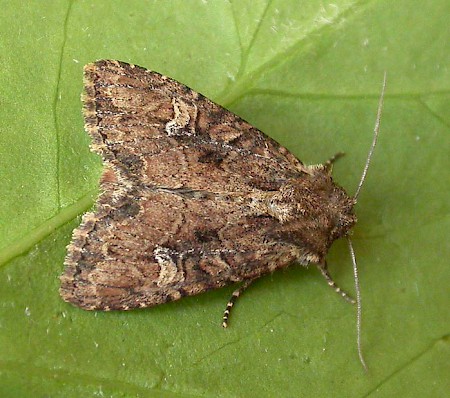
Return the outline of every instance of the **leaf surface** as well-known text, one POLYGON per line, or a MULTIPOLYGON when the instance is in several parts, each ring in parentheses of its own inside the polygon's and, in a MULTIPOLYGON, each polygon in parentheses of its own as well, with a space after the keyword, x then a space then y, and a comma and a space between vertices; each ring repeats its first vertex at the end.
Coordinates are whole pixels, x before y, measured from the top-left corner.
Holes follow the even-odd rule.
MULTIPOLYGON (((0 126, 0 395, 4 397, 39 396, 184 397, 203 396, 226 397, 297 396, 336 397, 444 396, 449 389, 448 267, 450 136, 450 63, 448 47, 449 1, 339 1, 326 5, 321 1, 138 1, 45 1, 32 4, 16 1, 3 2, 0 19, 1 89, 0 126), (335 178, 352 194, 356 188, 369 149, 384 70, 389 74, 380 140, 358 204, 359 223, 352 235, 360 269, 363 304, 363 346, 370 371, 365 375, 356 355, 355 310, 334 294, 316 271, 296 266, 260 280, 239 299, 227 331, 220 327, 221 314, 233 288, 223 289, 150 309, 121 313, 89 313, 62 302, 57 292, 67 244, 81 214, 94 204, 102 166, 99 157, 89 152, 89 139, 83 128, 80 99, 83 64, 104 58, 120 59, 169 75, 225 106, 279 141, 306 163, 321 163, 339 150, 348 155, 334 166, 335 178)), ((353 290, 351 265, 345 242, 336 243, 328 258, 332 274, 342 287, 353 290)))

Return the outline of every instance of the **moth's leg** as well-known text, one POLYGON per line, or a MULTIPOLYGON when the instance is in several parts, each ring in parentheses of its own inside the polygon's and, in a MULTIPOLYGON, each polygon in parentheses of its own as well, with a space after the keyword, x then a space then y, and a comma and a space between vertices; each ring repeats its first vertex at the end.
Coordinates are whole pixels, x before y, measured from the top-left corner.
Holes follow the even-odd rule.
POLYGON ((328 271, 327 264, 326 262, 322 264, 318 264, 318 267, 321 273, 327 282, 329 286, 333 288, 335 292, 342 296, 347 302, 354 304, 355 302, 356 301, 352 298, 335 283, 328 271))
POLYGON ((233 292, 231 297, 228 302, 225 310, 223 314, 223 318, 222 325, 225 329, 228 325, 228 319, 230 315, 230 312, 235 303, 238 298, 250 285, 256 278, 255 279, 251 279, 245 280, 241 286, 233 292))
POLYGON ((332 168, 333 163, 337 160, 345 155, 344 152, 338 152, 329 159, 324 163, 324 166, 326 170, 331 170, 332 168))

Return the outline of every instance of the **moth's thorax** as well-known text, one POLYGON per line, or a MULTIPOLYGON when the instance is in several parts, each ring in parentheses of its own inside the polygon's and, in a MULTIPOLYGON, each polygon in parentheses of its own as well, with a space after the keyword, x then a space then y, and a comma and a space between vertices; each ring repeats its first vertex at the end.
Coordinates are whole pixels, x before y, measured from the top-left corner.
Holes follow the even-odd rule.
POLYGON ((343 188, 335 184, 328 169, 322 166, 308 167, 309 173, 302 173, 299 177, 287 181, 277 192, 273 192, 266 202, 269 213, 280 221, 280 226, 277 232, 280 239, 284 239, 288 242, 302 248, 306 247, 308 251, 322 261, 333 241, 346 235, 356 222, 356 217, 353 210, 355 200, 347 195, 343 188))

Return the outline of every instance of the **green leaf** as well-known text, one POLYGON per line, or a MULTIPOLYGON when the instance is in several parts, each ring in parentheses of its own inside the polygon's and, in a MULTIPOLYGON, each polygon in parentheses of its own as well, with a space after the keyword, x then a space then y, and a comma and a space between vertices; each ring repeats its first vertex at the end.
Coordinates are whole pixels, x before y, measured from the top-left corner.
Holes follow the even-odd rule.
MULTIPOLYGON (((448 42, 449 1, 335 1, 332 5, 318 0, 198 1, 22 1, 1 2, 0 31, 0 88, 0 397, 46 396, 179 397, 198 396, 375 397, 444 396, 449 390, 449 256, 450 78, 448 42), (81 214, 94 204, 102 166, 99 157, 89 152, 89 139, 83 128, 80 99, 83 65, 103 57, 128 61, 171 76, 232 110, 287 147, 306 163, 319 163, 341 150, 348 154, 335 165, 334 176, 352 194, 356 188, 370 144, 383 73, 387 70, 388 82, 380 139, 358 206, 359 223, 352 237, 359 263, 363 305, 363 348, 370 371, 364 374, 356 353, 355 310, 328 288, 317 271, 296 266, 260 280, 238 301, 228 331, 220 327, 220 317, 233 286, 150 309, 123 313, 92 313, 72 307, 59 299, 58 288, 67 244, 81 214)), ((351 291, 353 285, 351 265, 345 242, 337 242, 328 256, 331 271, 340 285, 351 291)))

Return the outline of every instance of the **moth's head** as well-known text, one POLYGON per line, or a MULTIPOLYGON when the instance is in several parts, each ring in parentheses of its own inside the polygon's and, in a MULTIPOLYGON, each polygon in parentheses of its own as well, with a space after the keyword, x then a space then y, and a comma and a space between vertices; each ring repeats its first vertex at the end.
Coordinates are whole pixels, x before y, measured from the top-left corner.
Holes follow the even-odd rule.
POLYGON ((353 197, 349 196, 343 188, 335 183, 332 177, 331 168, 323 165, 310 167, 311 173, 307 178, 310 180, 311 188, 314 192, 314 196, 317 203, 322 203, 322 211, 318 212, 317 217, 321 218, 328 235, 330 245, 335 240, 348 235, 349 232, 358 221, 354 212, 354 208, 356 201, 353 197))
POLYGON ((299 180, 294 184, 296 194, 297 212, 299 216, 303 216, 310 220, 310 225, 323 235, 329 246, 336 239, 346 236, 357 221, 354 211, 354 207, 356 203, 355 199, 347 194, 344 189, 335 183, 332 177, 331 170, 329 167, 322 165, 308 166, 308 172, 299 180))
POLYGON ((285 182, 277 193, 270 196, 267 206, 269 214, 278 219, 281 225, 277 229, 278 239, 304 249, 307 253, 311 254, 311 262, 320 262, 324 260, 329 248, 336 239, 346 236, 357 221, 354 211, 355 200, 333 181, 330 170, 326 166, 319 165, 315 166, 305 166, 305 172, 296 177, 285 182))

